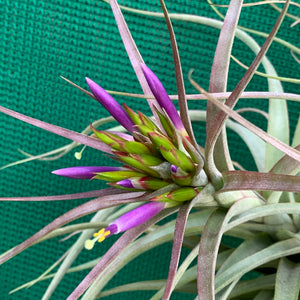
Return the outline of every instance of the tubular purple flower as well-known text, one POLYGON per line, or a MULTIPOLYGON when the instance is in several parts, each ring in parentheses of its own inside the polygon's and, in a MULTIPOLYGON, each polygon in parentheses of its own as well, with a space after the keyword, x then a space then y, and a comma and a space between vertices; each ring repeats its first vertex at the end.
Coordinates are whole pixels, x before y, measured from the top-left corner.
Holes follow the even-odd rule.
POLYGON ((95 97, 98 102, 118 121, 120 125, 121 125, 125 128, 130 132, 133 132, 133 128, 134 124, 126 112, 118 102, 109 94, 101 87, 89 78, 85 78, 88 84, 91 91, 95 97))
POLYGON ((77 179, 92 179, 97 173, 106 172, 117 171, 123 169, 119 167, 94 166, 77 166, 79 167, 74 167, 59 169, 51 172, 54 174, 70 178, 77 179))
POLYGON ((156 215, 165 208, 167 204, 162 202, 150 202, 145 204, 144 204, 123 215, 117 219, 112 223, 108 225, 108 227, 102 229, 94 234, 94 239, 86 241, 85 246, 86 249, 92 249, 96 241, 100 242, 104 241, 106 237, 123 232, 135 227, 144 223, 156 215))
POLYGON ((187 136, 187 134, 183 124, 179 115, 173 103, 162 84, 158 78, 149 67, 148 68, 145 64, 141 64, 142 69, 148 84, 154 96, 161 107, 162 108, 166 111, 176 129, 180 131, 184 136, 187 136))

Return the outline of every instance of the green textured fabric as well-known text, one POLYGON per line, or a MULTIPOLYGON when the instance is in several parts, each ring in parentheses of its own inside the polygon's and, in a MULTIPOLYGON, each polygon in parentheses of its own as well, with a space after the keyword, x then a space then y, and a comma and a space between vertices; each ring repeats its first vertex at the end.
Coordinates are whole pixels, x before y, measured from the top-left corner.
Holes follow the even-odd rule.
MULTIPOLYGON (((106 89, 133 92, 141 91, 121 41, 109 5, 101 1, 85 0, 70 1, 56 0, 47 1, 41 0, 1 0, 0 5, 0 45, 1 59, 0 78, 1 105, 42 120, 80 132, 91 122, 108 114, 101 106, 59 78, 60 74, 86 88, 85 75, 98 82, 106 89)), ((72 153, 56 161, 48 162, 34 162, 0 170, 0 196, 29 196, 62 194, 92 190, 104 186, 101 182, 73 181, 52 175, 50 171, 63 167, 79 165, 101 165, 110 163, 100 152, 88 148, 83 155, 82 161, 77 161, 72 153)), ((59 238, 33 247, 1 266, 0 299, 40 299, 49 282, 42 282, 26 290, 8 296, 10 290, 29 280, 34 279, 62 255, 74 239, 59 244, 59 238)), ((36 203, 0 202, 0 253, 4 252, 27 238, 58 216, 82 202, 78 201, 36 203)), ((157 74, 170 94, 176 94, 176 87, 170 45, 164 20, 125 12, 125 16, 136 42, 145 61, 157 74)), ((191 67, 195 69, 195 78, 204 88, 208 88, 210 71, 219 30, 206 26, 185 21, 173 21, 182 61, 187 93, 197 93, 187 81, 187 74, 191 67)), ((0 166, 23 158, 18 149, 34 154, 42 153, 66 144, 67 140, 0 114, 0 166)), ((166 278, 171 250, 171 244, 160 247, 135 260, 112 280, 110 287, 133 281, 166 278)), ((272 7, 265 5, 243 9, 240 25, 266 32, 270 31, 278 14, 272 7)), ((281 76, 299 77, 300 68, 287 49, 278 44, 274 44, 267 55, 281 76)), ((173 0, 165 2, 170 12, 187 13, 218 18, 206 1, 173 0)), ((87 272, 67 276, 53 295, 53 299, 65 299, 87 272)), ((248 169, 255 169, 251 158, 244 161, 245 147, 236 135, 229 132, 233 159, 239 161, 248 169)), ((294 20, 286 18, 278 36, 299 46, 300 26, 289 27, 294 20)), ((244 44, 237 40, 232 53, 248 66, 254 56, 244 44)), ((161 12, 159 1, 147 0, 140 1, 124 0, 120 4, 161 12)), ((106 251, 113 242, 111 238, 91 252, 83 252, 75 263, 79 264, 106 251)), ((232 61, 228 86, 231 91, 245 71, 232 61)), ((137 110, 149 113, 143 100, 115 97, 137 110)), ((114 296, 106 299, 148 299, 153 293, 143 292, 114 296)), ((299 115, 299 103, 289 102, 289 107, 292 133, 299 115)), ((247 90, 266 90, 266 79, 255 76, 247 90)), ((262 100, 241 100, 238 107, 254 106, 267 110, 267 102, 262 100)), ((265 129, 267 123, 260 115, 248 112, 247 117, 265 129)), ((205 139, 203 126, 195 126, 196 137, 202 144, 205 139)), ((282 83, 287 92, 300 93, 299 85, 282 83)), ((176 294, 172 299, 193 299, 193 296, 176 294)), ((189 106, 205 108, 205 102, 193 102, 189 106)), ((299 17, 299 8, 291 7, 289 11, 299 17)), ((263 38, 255 37, 259 43, 263 44, 263 38)))

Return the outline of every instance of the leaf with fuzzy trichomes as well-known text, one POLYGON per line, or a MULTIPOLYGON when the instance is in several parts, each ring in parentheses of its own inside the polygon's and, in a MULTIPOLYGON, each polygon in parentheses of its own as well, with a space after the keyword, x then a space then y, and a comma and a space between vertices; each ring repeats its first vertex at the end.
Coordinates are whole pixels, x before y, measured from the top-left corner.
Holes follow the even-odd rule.
POLYGON ((246 258, 251 255, 255 254, 256 252, 264 249, 272 244, 272 240, 271 239, 267 234, 263 233, 257 233, 253 238, 249 239, 246 240, 239 245, 232 253, 222 265, 219 269, 216 275, 219 275, 226 270, 239 261, 246 258))
POLYGON ((21 197, 0 197, 0 201, 22 201, 26 202, 31 201, 29 202, 35 201, 39 201, 37 202, 44 201, 59 201, 66 200, 83 199, 95 197, 99 197, 105 195, 109 195, 113 193, 113 189, 112 188, 108 188, 108 189, 97 190, 85 192, 69 194, 62 195, 44 196, 21 197))
MULTIPOLYGON (((55 274, 44 295, 42 300, 48 299, 54 291, 62 279, 62 278, 68 271, 70 267, 74 261, 78 256, 83 248, 86 240, 90 238, 95 229, 90 230, 85 230, 80 236, 70 249, 66 252, 66 256, 63 261, 63 262, 55 274)), ((96 215, 92 219, 90 223, 91 225, 97 221, 101 220, 105 220, 109 221, 110 220, 115 219, 119 216, 119 212, 124 213, 134 206, 140 205, 137 203, 127 204, 123 209, 119 209, 117 213, 113 214, 112 213, 115 209, 115 207, 103 210, 98 211, 96 215)), ((99 228, 100 226, 96 227, 99 228)))
MULTIPOLYGON (((270 46, 272 42, 274 37, 278 30, 281 24, 285 14, 288 7, 289 1, 287 1, 270 34, 259 52, 250 66, 225 103, 228 107, 232 109, 236 104, 238 100, 240 95, 245 89, 250 81, 263 58, 270 46)), ((226 120, 228 116, 224 111, 220 111, 216 117, 214 123, 215 125, 208 128, 207 137, 205 148, 206 152, 207 164, 209 171, 212 166, 212 171, 214 171, 214 161, 213 157, 214 153, 214 149, 217 139, 219 136, 226 120)), ((215 184, 218 186, 222 185, 216 177, 215 184)), ((197 88, 197 84, 193 86, 197 88)))
POLYGON ((239 278, 243 275, 252 270, 264 264, 279 258, 295 254, 300 252, 300 243, 299 239, 293 238, 286 240, 277 242, 268 247, 265 248, 246 258, 241 260, 227 268, 225 271, 216 276, 215 287, 217 292, 221 291, 225 287, 237 278, 239 278))
POLYGON ((134 192, 126 193, 118 191, 118 195, 111 191, 110 195, 103 196, 89 201, 75 208, 70 210, 47 225, 42 229, 25 241, 0 256, 0 264, 3 263, 24 250, 29 247, 33 244, 38 240, 55 229, 64 225, 67 223, 86 215, 100 210, 101 209, 128 203, 139 201, 143 201, 143 198, 139 197, 145 193, 141 192, 134 192), (119 197, 121 193, 122 197, 119 197))
MULTIPOLYGON (((263 290, 273 290, 273 289, 275 285, 275 274, 270 274, 272 275, 267 275, 265 276, 263 275, 258 278, 253 279, 249 280, 245 280, 241 281, 235 286, 230 295, 230 298, 234 298, 243 299, 242 297, 246 298, 247 299, 255 292, 263 290)), ((267 299, 266 297, 264 300, 267 299)))
MULTIPOLYGON (((97 281, 89 288, 90 294, 95 295, 99 294, 103 288, 110 280, 121 268, 125 266, 132 260, 139 255, 159 245, 168 241, 172 240, 174 236, 174 230, 175 220, 174 220, 162 226, 156 228, 143 237, 140 238, 130 245, 121 253, 111 263, 107 264, 106 268, 102 274, 98 276, 97 281)), ((203 227, 209 216, 213 211, 213 209, 205 209, 205 210, 191 214, 188 219, 187 225, 186 227, 185 236, 195 235, 201 233, 203 227)))
MULTIPOLYGON (((275 79, 279 81, 284 82, 282 81, 293 83, 300 84, 300 79, 288 77, 275 76, 268 74, 257 71, 255 71, 255 75, 259 75, 259 76, 267 78, 275 79)), ((245 65, 235 57, 232 54, 231 57, 238 65, 247 70, 248 68, 249 67, 245 65)), ((281 89, 282 91, 282 86, 281 89)))
MULTIPOLYGON (((47 161, 56 160, 60 158, 65 155, 73 149, 82 144, 80 144, 76 142, 72 142, 64 146, 38 155, 32 155, 23 151, 19 150, 24 155, 28 156, 29 157, 12 163, 10 163, 4 166, 0 167, 0 170, 20 164, 35 160, 40 160, 47 161)), ((102 118, 93 122, 92 125, 93 127, 97 127, 110 122, 114 121, 113 117, 105 117, 107 118, 102 118)), ((82 132, 81 130, 81 134, 88 135, 92 132, 91 127, 89 124, 82 132)), ((77 85, 74 86, 78 87, 77 85)))
MULTIPOLYGON (((221 92, 226 92, 227 88, 227 82, 231 52, 235 34, 235 30, 239 19, 243 0, 231 0, 227 12, 220 34, 214 56, 214 58, 210 76, 209 91, 210 93, 221 92)), ((223 127, 222 131, 216 142, 215 149, 215 153, 218 153, 211 162, 216 165, 209 166, 211 176, 216 177, 220 176, 219 171, 232 170, 233 167, 227 143, 227 139, 225 127, 223 127)), ((219 111, 219 109, 210 102, 207 102, 207 122, 206 127, 208 133, 211 132, 207 129, 212 126, 219 111)))
POLYGON ((197 280, 197 285, 198 295, 199 299, 214 299, 215 292, 214 291, 214 276, 215 272, 217 255, 220 242, 222 234, 219 229, 222 225, 226 216, 225 212, 217 209, 210 217, 205 226, 201 236, 198 259, 197 280))
MULTIPOLYGON (((176 290, 197 279, 197 266, 194 266, 188 269, 188 268, 193 261, 198 255, 199 249, 199 245, 201 244, 198 244, 189 254, 182 263, 179 268, 176 274, 174 282, 175 290, 176 290)), ((223 251, 219 253, 217 258, 216 267, 218 269, 228 257, 232 252, 232 249, 228 249, 223 251)), ((163 296, 164 288, 162 288, 150 299, 153 300, 159 300, 163 296)))
MULTIPOLYGON (((262 139, 268 143, 269 143, 284 153, 298 161, 300 161, 300 152, 291 147, 277 139, 271 136, 258 127, 251 123, 234 111, 227 106, 221 103, 216 99, 209 94, 202 88, 192 79, 190 77, 190 80, 193 84, 201 93, 205 94, 208 100, 212 102, 222 110, 230 117, 241 124, 254 133, 262 139)), ((216 132, 219 130, 216 128, 210 129, 216 132)), ((219 127, 218 123, 215 127, 219 127)))
MULTIPOLYGON (((300 172, 300 162, 296 161, 290 157, 286 155, 280 159, 273 167, 270 171, 271 173, 282 174, 295 175, 300 172)), ((294 148, 297 150, 300 151, 300 144, 294 148)))
MULTIPOLYGON (((179 13, 169 13, 171 20, 176 20, 194 23, 196 24, 200 24, 213 27, 218 29, 222 29, 223 22, 219 20, 205 17, 196 15, 179 13)), ((126 6, 120 5, 121 10, 129 11, 136 14, 159 18, 164 18, 163 13, 155 12, 144 10, 136 9, 126 6)), ((240 26, 236 30, 236 35, 241 35, 242 33, 246 34, 246 31, 266 38, 268 37, 268 34, 260 31, 255 30, 240 26)), ((275 37, 274 41, 280 44, 289 49, 295 53, 300 55, 300 49, 292 44, 280 38, 275 37)), ((104 2, 109 2, 109 0, 101 0, 104 2)), ((224 16, 221 17, 224 19, 224 16)))
POLYGON ((296 147, 296 146, 300 145, 300 113, 298 119, 298 120, 294 134, 294 135, 292 143, 292 147, 296 147))
POLYGON ((219 193, 237 190, 243 190, 266 191, 277 191, 296 192, 300 192, 300 176, 295 176, 282 174, 266 173, 250 171, 230 171, 222 173, 224 182, 224 187, 217 192, 219 193))
POLYGON ((278 268, 276 279, 274 299, 275 300, 287 299, 292 300, 298 300, 300 288, 300 263, 294 263, 286 258, 282 258, 279 263, 278 268))
MULTIPOLYGON (((263 140, 253 133, 246 128, 237 123, 232 121, 233 120, 227 120, 226 123, 226 127, 229 128, 237 133, 243 140, 247 146, 253 157, 258 170, 259 171, 264 171, 265 167, 265 148, 266 144, 263 140)), ((240 163, 243 164, 243 162, 240 163)))
MULTIPOLYGON (((248 257, 265 248, 271 245, 272 241, 267 234, 261 233, 263 234, 258 234, 251 239, 246 240, 237 248, 233 252, 221 266, 218 271, 216 275, 217 276, 223 272, 227 269, 241 260, 248 257)), ((230 294, 231 291, 240 279, 238 276, 232 283, 223 289, 216 295, 216 299, 227 299, 226 295, 230 294)))
POLYGON ((250 208, 262 205, 261 200, 256 197, 253 193, 245 193, 239 192, 229 197, 236 197, 236 201, 231 207, 226 214, 221 211, 217 211, 211 217, 207 223, 201 238, 198 260, 198 274, 197 278, 198 296, 201 299, 214 299, 215 292, 214 289, 214 283, 215 265, 218 251, 223 233, 223 229, 232 217, 245 211, 250 208), (240 194, 240 199, 236 196, 240 194))
POLYGON ((167 24, 172 50, 175 70, 177 89, 178 95, 178 99, 180 114, 184 126, 188 133, 193 145, 197 148, 197 143, 195 139, 194 134, 189 116, 184 84, 181 63, 179 54, 175 35, 173 29, 172 25, 167 9, 163 0, 160 0, 164 15, 167 24))
POLYGON ((167 279, 166 285, 163 297, 164 300, 169 299, 173 290, 174 286, 176 273, 180 257, 185 230, 187 219, 191 210, 193 206, 193 201, 191 201, 183 205, 179 208, 178 216, 177 216, 174 234, 174 238, 171 257, 169 269, 169 273, 167 279))
MULTIPOLYGON (((152 95, 151 91, 148 85, 142 70, 141 65, 144 61, 133 39, 124 17, 116 0, 110 0, 109 2, 115 18, 118 28, 120 34, 125 48, 138 79, 143 90, 146 95, 152 95)), ((149 99, 148 102, 153 112, 153 108, 152 106, 156 103, 156 99, 149 99)))
POLYGON ((268 290, 261 290, 263 291, 259 291, 255 297, 254 296, 253 300, 261 300, 272 299, 273 297, 273 291, 271 290, 272 291, 268 290))
MULTIPOLYGON (((176 273, 174 280, 174 284, 175 290, 179 281, 181 280, 183 275, 187 273, 186 272, 187 269, 195 258, 197 257, 199 250, 199 243, 189 254, 185 259, 176 273)), ((152 296, 150 300, 157 300, 161 299, 164 293, 165 285, 153 296, 152 296)), ((181 284, 178 285, 180 286, 190 281, 184 282, 181 281, 181 284)))
POLYGON ((300 203, 276 203, 278 204, 273 204, 265 205, 257 207, 250 208, 246 211, 236 216, 222 228, 223 232, 225 232, 241 224, 248 222, 248 221, 267 216, 279 214, 300 214, 300 203))
MULTIPOLYGON (((246 128, 235 122, 229 119, 225 122, 226 127, 236 132, 242 139, 248 147, 254 159, 256 164, 259 171, 263 171, 265 166, 265 142, 260 138, 246 128)), ((206 120, 206 111, 198 110, 190 110, 189 112, 191 120, 194 122, 198 121, 205 122, 206 120)))
POLYGON ((49 123, 27 116, 12 110, 6 108, 0 105, 0 112, 13 117, 22 121, 43 129, 56 134, 57 135, 70 139, 81 144, 83 144, 104 152, 108 153, 112 153, 110 147, 99 140, 92 137, 63 128, 59 126, 53 125, 49 123))

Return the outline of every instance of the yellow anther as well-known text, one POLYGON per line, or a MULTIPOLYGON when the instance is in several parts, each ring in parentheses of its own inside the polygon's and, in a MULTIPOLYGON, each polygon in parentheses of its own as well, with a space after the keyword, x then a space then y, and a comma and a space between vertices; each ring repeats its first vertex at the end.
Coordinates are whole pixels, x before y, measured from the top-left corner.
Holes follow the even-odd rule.
POLYGON ((92 235, 95 237, 95 238, 100 236, 105 232, 105 228, 102 228, 102 229, 92 235))
POLYGON ((105 228, 104 228, 93 234, 94 239, 86 240, 85 243, 85 247, 87 250, 91 250, 94 246, 94 245, 97 240, 99 243, 104 241, 106 237, 110 235, 111 232, 108 229, 106 232, 105 228))

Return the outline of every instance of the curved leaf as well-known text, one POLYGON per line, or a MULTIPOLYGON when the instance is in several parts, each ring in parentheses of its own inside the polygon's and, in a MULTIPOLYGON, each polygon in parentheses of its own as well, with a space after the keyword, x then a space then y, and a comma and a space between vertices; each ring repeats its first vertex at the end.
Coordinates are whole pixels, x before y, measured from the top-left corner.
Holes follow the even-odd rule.
MULTIPOLYGON (((230 61, 230 57, 236 29, 240 14, 243 0, 232 0, 229 5, 219 37, 214 56, 214 59, 210 76, 209 91, 210 93, 221 92, 226 92, 227 88, 227 81, 230 61)), ((221 171, 233 169, 228 147, 226 133, 223 126, 222 133, 216 142, 215 151, 218 155, 214 155, 214 161, 219 171, 221 171)), ((210 128, 213 124, 218 113, 219 113, 219 109, 210 102, 207 102, 207 121, 206 128, 210 128)), ((216 175, 218 177, 218 171, 216 175)))
POLYGON ((130 193, 122 193, 116 195, 108 195, 91 200, 67 212, 61 216, 57 218, 35 234, 25 241, 0 256, 0 264, 3 263, 32 245, 38 240, 55 229, 65 224, 83 216, 97 211, 101 209, 123 204, 128 203, 139 201, 143 201, 143 198, 137 198, 145 193, 142 192, 134 192, 130 193), (123 196, 120 198, 120 194, 123 196))
POLYGON ((269 190, 276 191, 300 192, 300 176, 295 176, 282 174, 266 173, 250 171, 228 171, 223 173, 224 185, 222 189, 217 192, 219 193, 236 190, 247 190, 264 191, 262 190, 271 191, 269 190))
POLYGON ((300 252, 300 240, 293 238, 278 242, 240 261, 233 265, 232 265, 223 272, 216 276, 216 292, 218 292, 236 279, 259 266, 279 258, 282 257, 298 253, 300 252))
POLYGON ((237 226, 246 222, 254 219, 271 215, 282 214, 280 215, 287 214, 300 214, 300 203, 279 203, 275 204, 271 204, 250 208, 244 212, 239 215, 236 215, 234 219, 233 219, 223 228, 224 232, 225 232, 237 226))
POLYGON ((184 84, 181 63, 179 54, 175 35, 173 29, 172 25, 167 9, 163 0, 159 0, 163 9, 164 14, 168 29, 173 55, 175 70, 177 89, 178 95, 178 99, 180 114, 182 121, 194 146, 197 147, 197 143, 195 139, 194 134, 189 116, 184 84))
MULTIPOLYGON (((254 74, 265 54, 269 48, 281 24, 289 4, 289 0, 285 4, 285 5, 272 30, 261 49, 257 55, 247 71, 233 91, 229 97, 226 102, 226 107, 233 108, 237 102, 241 93, 243 92, 254 74)), ((210 126, 207 132, 207 136, 206 145, 205 145, 208 168, 212 167, 212 171, 214 174, 214 169, 213 154, 216 141, 221 131, 228 116, 227 117, 226 111, 221 111, 215 119, 215 126, 210 126)), ((216 180, 217 187, 219 185, 217 177, 216 180)))
POLYGON ((193 201, 190 201, 190 203, 185 204, 180 207, 176 221, 172 251, 171 259, 170 261, 169 272, 163 297, 163 299, 169 299, 171 295, 174 285, 175 277, 178 265, 181 252, 182 244, 184 237, 184 233, 187 220, 189 213, 193 206, 193 201))
POLYGON ((229 298, 234 298, 238 297, 238 299, 243 299, 241 298, 246 296, 245 295, 252 293, 256 291, 267 290, 273 290, 273 289, 275 285, 275 274, 270 274, 272 275, 260 276, 259 278, 248 280, 244 280, 238 283, 231 293, 229 298))
POLYGON ((226 216, 225 213, 217 209, 210 217, 206 224, 201 237, 199 251, 198 259, 197 282, 198 295, 199 299, 214 299, 215 295, 214 288, 214 278, 216 263, 217 255, 222 234, 220 230, 226 216))
POLYGON ((275 290, 274 300, 288 299, 291 300, 298 300, 300 288, 300 265, 292 262, 285 258, 282 258, 279 263, 276 279, 275 290))

